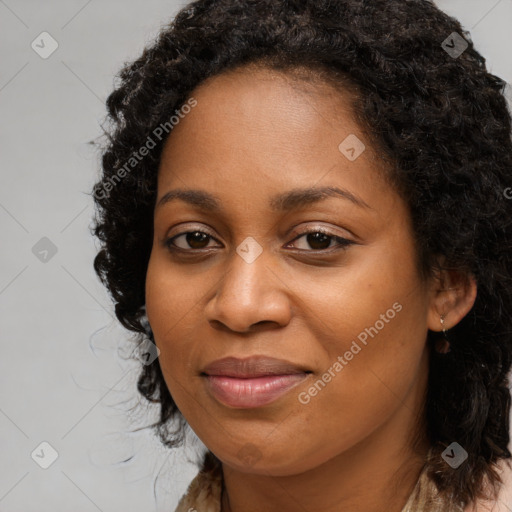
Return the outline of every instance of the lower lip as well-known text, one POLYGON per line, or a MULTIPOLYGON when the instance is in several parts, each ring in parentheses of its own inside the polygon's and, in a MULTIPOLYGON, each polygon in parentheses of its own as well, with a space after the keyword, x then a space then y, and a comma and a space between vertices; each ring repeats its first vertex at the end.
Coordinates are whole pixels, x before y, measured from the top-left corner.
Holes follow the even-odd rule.
POLYGON ((253 378, 240 378, 221 376, 206 376, 206 382, 209 390, 217 400, 228 406, 242 408, 253 408, 263 406, 276 400, 308 377, 306 373, 297 374, 268 376, 253 378))

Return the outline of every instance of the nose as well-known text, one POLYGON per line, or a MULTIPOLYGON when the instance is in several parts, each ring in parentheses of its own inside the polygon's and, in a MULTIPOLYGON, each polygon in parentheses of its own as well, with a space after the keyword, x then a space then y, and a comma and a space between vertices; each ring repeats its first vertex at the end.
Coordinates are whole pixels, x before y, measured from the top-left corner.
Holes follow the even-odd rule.
POLYGON ((277 274, 277 270, 271 270, 264 252, 254 261, 248 263, 236 253, 234 253, 228 269, 219 282, 215 290, 215 294, 207 303, 204 311, 211 326, 217 329, 227 329, 241 333, 253 332, 261 328, 265 329, 270 326, 274 328, 285 326, 290 322, 291 312, 288 283, 283 282, 277 274))

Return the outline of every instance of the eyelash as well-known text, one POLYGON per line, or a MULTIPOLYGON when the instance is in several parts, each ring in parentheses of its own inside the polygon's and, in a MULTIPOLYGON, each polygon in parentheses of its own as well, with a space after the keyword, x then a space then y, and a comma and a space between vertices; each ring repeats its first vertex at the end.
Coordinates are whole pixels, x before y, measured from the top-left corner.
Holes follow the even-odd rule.
MULTIPOLYGON (((330 253, 339 250, 344 250, 349 246, 355 243, 352 241, 335 235, 325 228, 318 227, 313 229, 302 232, 296 237, 290 243, 295 241, 309 234, 320 233, 338 242, 338 245, 330 248, 315 250, 307 250, 301 249, 299 251, 317 253, 330 253)), ((171 252, 192 253, 197 251, 201 252, 209 248, 197 249, 185 249, 174 246, 173 241, 177 238, 192 233, 201 233, 206 235, 212 239, 216 240, 211 234, 205 231, 197 229, 197 230, 186 231, 164 240, 164 244, 171 252)))

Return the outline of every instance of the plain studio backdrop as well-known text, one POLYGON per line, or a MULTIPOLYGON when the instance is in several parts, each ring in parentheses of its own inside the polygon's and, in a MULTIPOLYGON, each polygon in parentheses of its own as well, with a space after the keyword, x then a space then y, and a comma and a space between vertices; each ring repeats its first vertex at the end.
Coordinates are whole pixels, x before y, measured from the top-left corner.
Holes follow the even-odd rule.
MULTIPOLYGON (((154 411, 128 412, 140 400, 135 385, 139 367, 122 358, 129 334, 113 320, 113 308, 91 265, 97 249, 88 231, 94 210, 89 192, 99 173, 99 159, 88 142, 101 134, 100 123, 105 113, 105 100, 113 86, 113 77, 125 61, 138 57, 144 47, 183 4, 174 1, 58 0, 45 2, 30 0, 0 0, 1 66, 0 70, 1 160, 0 219, 2 246, 0 257, 0 325, 1 345, 0 372, 0 512, 50 512, 72 510, 81 512, 172 511, 197 469, 191 462, 200 444, 190 435, 189 449, 169 453, 148 430, 129 432, 155 418, 154 411)), ((512 0, 439 0, 437 5, 460 20, 485 58, 491 71, 510 83, 512 79, 512 0)))

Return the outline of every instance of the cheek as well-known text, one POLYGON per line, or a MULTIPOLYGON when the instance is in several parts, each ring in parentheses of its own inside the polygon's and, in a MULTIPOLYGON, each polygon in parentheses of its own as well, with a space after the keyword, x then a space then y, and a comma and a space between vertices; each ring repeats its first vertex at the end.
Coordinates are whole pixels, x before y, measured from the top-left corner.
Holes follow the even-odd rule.
POLYGON ((292 433, 295 438, 304 440, 302 458, 310 465, 320 464, 331 457, 333 453, 340 453, 359 443, 384 425, 393 417, 402 417, 405 425, 411 425, 425 386, 424 377, 428 369, 423 328, 418 328, 417 313, 421 308, 421 300, 416 307, 409 300, 408 295, 397 293, 383 298, 384 308, 367 307, 361 307, 347 304, 345 314, 336 322, 331 322, 332 328, 338 332, 338 337, 323 345, 326 356, 322 369, 297 397, 302 406, 288 426, 273 435, 275 441, 286 443, 286 436, 292 433), (321 431, 321 437, 314 434, 321 431))
POLYGON ((186 271, 177 266, 171 266, 166 258, 158 252, 153 252, 150 259, 146 276, 146 309, 149 322, 154 335, 155 342, 160 351, 159 361, 166 384, 179 409, 186 415, 188 410, 197 406, 192 390, 199 384, 196 372, 197 364, 205 345, 196 341, 201 338, 197 330, 204 320, 201 306, 204 295, 212 286, 206 277, 199 280, 187 275, 186 271))
POLYGON ((165 255, 158 251, 153 251, 148 264, 145 295, 148 318, 156 338, 162 341, 169 339, 178 340, 182 337, 175 335, 184 329, 194 315, 198 316, 197 308, 201 301, 202 296, 209 287, 204 278, 200 283, 192 278, 179 266, 170 264, 165 255))
POLYGON ((145 296, 146 300, 146 308, 148 312, 148 318, 152 312, 153 321, 157 324, 163 314, 171 313, 183 302, 178 299, 182 296, 182 282, 183 278, 179 272, 172 271, 172 267, 166 259, 159 248, 154 248, 151 253, 146 274, 145 296))
POLYGON ((317 337, 319 348, 323 354, 321 376, 328 381, 324 389, 321 383, 311 392, 317 394, 311 403, 316 402, 319 408, 330 412, 326 417, 343 419, 344 411, 357 411, 360 421, 374 421, 375 414, 398 406, 420 371, 426 340, 428 303, 426 294, 414 262, 412 246, 397 241, 395 250, 391 245, 383 250, 362 252, 357 263, 339 271, 336 280, 317 280, 308 290, 311 309, 311 321, 321 333, 317 337))
POLYGON ((152 253, 148 266, 146 277, 146 290, 145 295, 147 316, 153 332, 156 345, 160 350, 160 362, 164 375, 175 375, 185 367, 183 359, 184 352, 183 347, 186 337, 184 331, 186 325, 187 315, 193 314, 193 301, 191 297, 187 298, 187 293, 183 293, 184 289, 183 277, 175 272, 170 272, 169 267, 162 257, 156 256, 152 253))
POLYGON ((311 320, 317 323, 318 334, 317 339, 322 343, 324 350, 332 360, 350 350, 353 341, 357 341, 362 349, 356 359, 375 358, 392 358, 399 361, 420 353, 425 340, 427 329, 428 297, 426 288, 422 282, 415 264, 412 242, 402 234, 402 238, 398 237, 384 241, 371 247, 360 247, 352 251, 346 265, 324 275, 318 274, 314 280, 302 279, 306 285, 301 290, 301 297, 311 310, 311 320))

